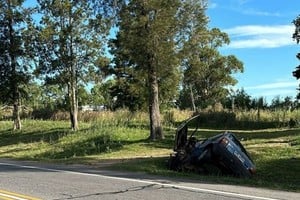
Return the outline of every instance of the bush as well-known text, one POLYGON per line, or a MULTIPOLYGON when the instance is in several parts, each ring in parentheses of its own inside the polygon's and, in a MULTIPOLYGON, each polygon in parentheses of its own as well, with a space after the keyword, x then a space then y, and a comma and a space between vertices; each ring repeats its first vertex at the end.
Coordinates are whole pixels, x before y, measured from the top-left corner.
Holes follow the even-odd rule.
POLYGON ((235 113, 229 112, 202 112, 198 113, 200 116, 199 120, 200 126, 200 127, 209 128, 223 128, 221 129, 233 127, 236 123, 236 117, 235 113))
POLYGON ((239 111, 234 113, 232 112, 228 112, 224 111, 220 112, 204 111, 196 113, 200 115, 199 120, 199 128, 207 128, 228 129, 263 129, 274 128, 291 127, 295 127, 298 125, 297 120, 297 113, 279 111, 275 112, 267 111, 260 111, 259 116, 256 110, 252 110, 250 111, 239 111))
POLYGON ((51 119, 52 115, 53 115, 54 111, 48 108, 43 108, 39 109, 36 109, 32 111, 31 116, 32 119, 39 119, 46 120, 51 119))

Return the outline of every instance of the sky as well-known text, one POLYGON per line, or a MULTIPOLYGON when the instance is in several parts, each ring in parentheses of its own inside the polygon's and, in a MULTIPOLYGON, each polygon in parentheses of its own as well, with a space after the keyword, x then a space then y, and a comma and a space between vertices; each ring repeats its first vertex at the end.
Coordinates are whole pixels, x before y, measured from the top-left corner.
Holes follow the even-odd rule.
POLYGON ((295 28, 292 22, 300 13, 300 4, 299 0, 291 0, 287 1, 279 0, 209 0, 207 12, 210 21, 209 28, 217 27, 229 35, 231 42, 228 46, 224 46, 220 50, 223 55, 234 55, 244 63, 244 73, 234 74, 239 83, 232 88, 235 90, 243 88, 252 98, 261 97, 265 97, 269 104, 273 98, 278 96, 283 99, 287 96, 296 97, 297 93, 296 89, 300 82, 293 77, 292 73, 300 63, 295 55, 300 51, 300 46, 292 38, 295 28))

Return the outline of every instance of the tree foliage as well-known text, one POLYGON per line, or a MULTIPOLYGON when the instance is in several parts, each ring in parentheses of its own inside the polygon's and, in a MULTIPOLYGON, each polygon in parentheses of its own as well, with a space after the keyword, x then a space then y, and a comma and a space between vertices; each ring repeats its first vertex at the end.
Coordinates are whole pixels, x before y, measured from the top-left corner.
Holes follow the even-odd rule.
POLYGON ((115 100, 114 105, 114 109, 123 108, 129 108, 129 110, 134 111, 143 109, 146 101, 146 77, 144 73, 140 73, 140 70, 137 70, 133 62, 130 58, 129 52, 125 50, 121 46, 120 39, 121 41, 120 35, 117 35, 117 38, 110 41, 111 53, 115 56, 113 60, 113 64, 109 66, 107 70, 109 74, 113 75, 115 82, 110 88, 110 94, 115 100))
POLYGON ((26 96, 26 91, 24 88, 29 82, 31 77, 30 74, 32 67, 32 55, 29 48, 28 43, 31 43, 28 30, 32 22, 31 15, 34 10, 23 7, 24 0, 15 1, 5 0, 0 2, 0 78, 0 102, 7 104, 13 105, 13 111, 14 129, 21 129, 20 112, 20 100, 22 96, 26 96))
POLYGON ((295 32, 294 32, 292 37, 296 40, 297 44, 300 42, 300 15, 295 19, 293 21, 294 26, 295 24, 295 32))
POLYGON ((229 44, 230 41, 228 35, 217 28, 208 29, 207 25, 208 21, 201 8, 195 2, 191 5, 195 5, 191 9, 193 15, 197 14, 198 17, 191 19, 192 21, 188 31, 188 37, 184 45, 183 52, 183 66, 184 74, 183 85, 185 97, 181 95, 183 99, 190 99, 190 104, 192 109, 196 111, 196 107, 204 108, 209 105, 212 105, 219 102, 227 96, 228 90, 224 86, 234 85, 238 82, 236 80, 232 75, 235 73, 243 71, 243 64, 234 55, 224 56, 219 53, 218 49, 224 45, 229 44))
POLYGON ((84 1, 68 0, 58 1, 38 0, 40 10, 43 15, 41 20, 40 33, 40 59, 37 73, 44 75, 45 84, 59 84, 64 86, 67 90, 68 107, 70 112, 71 127, 74 131, 78 129, 78 122, 77 118, 78 108, 78 89, 80 84, 85 84, 89 81, 90 75, 96 73, 99 64, 104 53, 105 43, 105 39, 109 32, 108 20, 104 17, 102 7, 97 7, 89 1, 84 1), (95 15, 95 8, 100 10, 95 15))
POLYGON ((237 82, 232 76, 233 73, 243 71, 242 63, 233 55, 223 56, 218 52, 218 48, 229 43, 229 39, 227 35, 216 28, 210 29, 207 28, 208 19, 205 13, 207 6, 207 1, 203 0, 168 1, 154 0, 149 1, 133 0, 121 9, 120 14, 119 32, 116 38, 111 42, 112 52, 115 56, 114 63, 110 68, 110 72, 115 75, 117 83, 112 89, 112 95, 116 97, 118 106, 125 106, 133 108, 132 101, 139 107, 144 105, 143 100, 148 99, 151 132, 150 137, 153 139, 161 137, 160 112, 161 105, 165 105, 177 99, 179 88, 179 80, 183 77, 182 87, 183 91, 180 96, 181 100, 191 99, 200 107, 204 107, 217 101, 219 101, 227 95, 227 90, 223 87, 229 85, 233 85, 237 82), (181 74, 180 67, 181 65, 184 73, 181 74), (188 97, 182 94, 188 94, 188 97))
POLYGON ((233 95, 234 101, 234 103, 235 107, 236 107, 241 110, 249 110, 251 107, 251 99, 250 95, 246 93, 244 89, 242 88, 241 90, 237 90, 234 96, 233 95))
MULTIPOLYGON (((151 0, 147 1, 137 0, 131 0, 120 12, 120 16, 119 31, 116 44, 117 42, 119 54, 121 56, 127 55, 126 64, 125 62, 126 67, 134 69, 134 73, 128 75, 133 79, 138 78, 141 82, 140 87, 146 86, 146 94, 148 98, 148 102, 150 119, 150 139, 160 139, 164 137, 162 130, 160 118, 160 94, 163 95, 161 88, 165 86, 171 91, 174 91, 174 85, 176 89, 178 77, 178 60, 176 54, 176 36, 178 33, 178 25, 177 11, 180 5, 180 1, 168 0, 163 1, 159 0, 151 0)), ((169 95, 166 91, 165 95, 169 95)))
POLYGON ((94 86, 91 90, 91 94, 89 104, 96 106, 105 106, 105 108, 107 108, 111 110, 115 107, 114 106, 115 103, 110 93, 110 90, 113 85, 115 85, 115 81, 113 80, 109 80, 102 83, 99 83, 95 85, 94 86))
MULTIPOLYGON (((293 21, 294 26, 295 24, 295 31, 292 36, 295 41, 296 39, 297 44, 299 44, 300 38, 300 15, 295 19, 293 21)), ((300 77, 300 65, 298 66, 297 66, 295 71, 293 72, 293 76, 297 78, 298 80, 300 77)), ((296 56, 298 59, 299 61, 300 59, 300 51, 296 56)), ((300 99, 300 93, 298 93, 297 98, 298 99, 300 99)), ((297 89, 300 90, 300 88, 297 89)))

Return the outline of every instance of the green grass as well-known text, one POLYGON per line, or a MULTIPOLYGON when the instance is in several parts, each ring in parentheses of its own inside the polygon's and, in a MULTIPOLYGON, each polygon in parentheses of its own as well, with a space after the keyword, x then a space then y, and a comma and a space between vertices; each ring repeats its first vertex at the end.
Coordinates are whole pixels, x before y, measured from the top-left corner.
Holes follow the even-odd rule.
MULTIPOLYGON (((257 173, 252 179, 244 179, 214 175, 204 175, 181 173, 170 171, 166 168, 166 163, 169 155, 172 151, 174 136, 174 129, 169 129, 165 130, 166 139, 162 141, 152 141, 148 140, 149 131, 146 126, 136 123, 133 125, 128 122, 124 123, 100 123, 96 121, 91 123, 80 123, 80 131, 74 132, 69 129, 69 122, 63 121, 50 121, 24 120, 22 131, 12 131, 12 122, 6 121, 0 121, 0 157, 7 158, 69 163, 99 164, 108 160, 115 161, 114 169, 146 172, 153 174, 190 179, 214 183, 220 183, 244 185, 256 187, 261 187, 300 192, 300 129, 271 129, 250 131, 236 130, 234 132, 239 138, 251 155, 257 167, 257 173)), ((206 138, 221 132, 222 130, 201 129, 198 133, 198 138, 206 138)))

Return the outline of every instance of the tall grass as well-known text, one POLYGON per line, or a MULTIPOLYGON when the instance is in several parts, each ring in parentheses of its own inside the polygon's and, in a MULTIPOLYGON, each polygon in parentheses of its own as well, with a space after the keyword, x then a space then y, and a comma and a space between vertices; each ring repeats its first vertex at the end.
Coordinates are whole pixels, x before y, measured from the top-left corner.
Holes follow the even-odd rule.
POLYGON ((240 121, 252 121, 271 122, 287 122, 291 119, 299 119, 300 121, 300 111, 298 110, 291 111, 283 110, 273 110, 275 111, 267 110, 262 110, 258 112, 257 110, 252 110, 248 111, 239 111, 235 112, 236 116, 236 119, 240 121))
MULTIPOLYGON (((136 112, 131 112, 126 109, 121 109, 114 111, 98 111, 100 112, 93 111, 89 111, 79 112, 78 118, 80 122, 85 122, 89 123, 98 124, 99 127, 104 126, 102 127, 109 126, 124 127, 133 126, 144 127, 149 125, 149 113, 140 111, 136 112)), ((161 113, 162 124, 166 126, 173 126, 178 122, 183 121, 193 115, 193 112, 186 110, 170 109, 161 113)), ((64 121, 69 120, 69 116, 68 112, 57 111, 52 113, 51 116, 47 116, 45 117, 55 121, 64 121)))
POLYGON ((267 110, 262 110, 258 111, 256 110, 244 111, 240 111, 232 112, 224 110, 219 112, 205 111, 199 112, 200 116, 201 127, 210 128, 235 129, 263 129, 270 128, 297 127, 299 126, 300 118, 300 114, 299 110, 292 111, 280 110, 273 111, 267 110))
MULTIPOLYGON (((239 129, 243 128, 250 129, 273 128, 288 127, 294 127, 299 126, 300 118, 300 110, 295 110, 293 111, 280 109, 274 110, 249 110, 251 111, 236 110, 234 113, 230 111, 220 109, 217 111, 207 109, 198 113, 201 115, 201 126, 208 128, 235 128, 239 129)), ((115 111, 105 111, 97 112, 93 111, 79 112, 78 118, 80 122, 91 123, 100 127, 110 126, 123 127, 134 127, 147 128, 149 125, 149 113, 140 111, 134 112, 124 109, 115 111)), ((193 112, 189 110, 170 109, 161 112, 161 120, 164 127, 176 127, 178 123, 192 116, 193 112)), ((38 110, 40 111, 33 111, 30 113, 25 113, 22 115, 22 119, 38 119, 58 121, 69 121, 69 112, 60 111, 38 110)), ((8 109, 0 111, 0 119, 11 119, 12 112, 8 109)))

